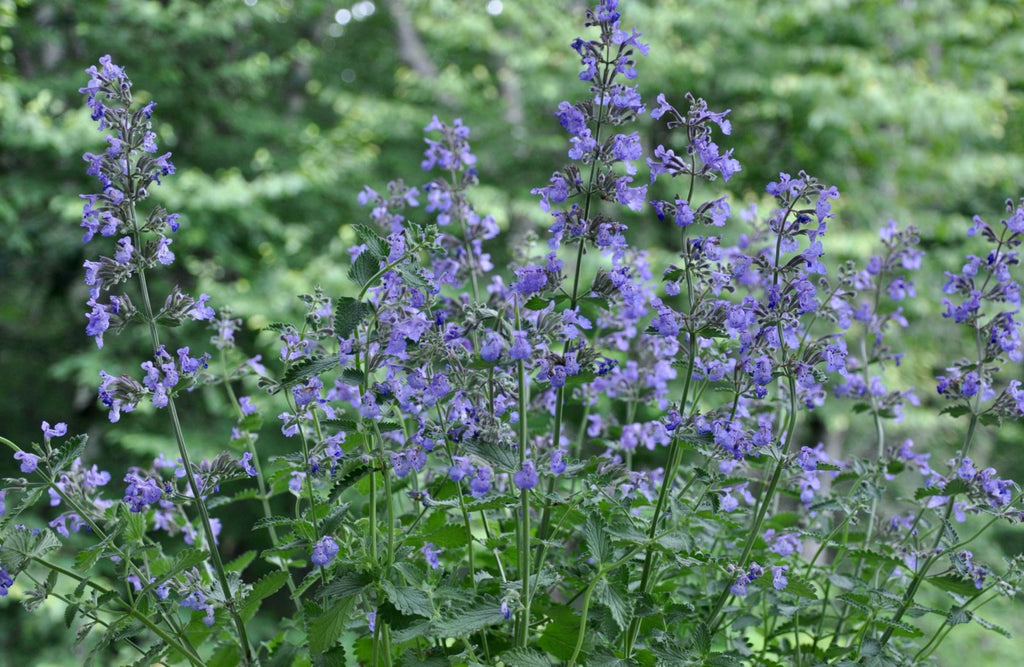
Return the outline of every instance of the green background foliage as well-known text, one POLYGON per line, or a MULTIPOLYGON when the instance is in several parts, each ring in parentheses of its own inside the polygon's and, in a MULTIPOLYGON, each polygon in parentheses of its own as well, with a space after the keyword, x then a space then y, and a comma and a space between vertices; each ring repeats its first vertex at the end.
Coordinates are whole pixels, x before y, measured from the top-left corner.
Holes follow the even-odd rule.
MULTIPOLYGON (((131 414, 131 437, 111 429, 94 398, 98 370, 132 371, 145 356, 143 342, 113 339, 99 352, 84 334, 82 262, 96 251, 80 244, 78 193, 93 189, 80 155, 104 146, 76 90, 87 81, 82 70, 107 52, 133 77, 137 100, 159 102, 154 118, 162 149, 171 150, 179 172, 154 191, 154 200, 183 216, 173 247, 180 259, 164 281, 213 295, 213 304, 229 304, 246 325, 240 341, 248 352, 276 359, 266 324, 301 312, 297 295, 320 283, 329 295, 345 295, 346 248, 356 240, 349 225, 366 219, 355 198, 365 183, 379 190, 393 177, 418 182, 423 128, 434 114, 469 124, 481 175, 474 203, 515 239, 545 220, 529 191, 562 163, 567 142, 552 114, 559 101, 583 97, 576 56, 567 46, 579 32, 584 3, 450 0, 336 0, 163 0, 0 0, 0 388, 0 431, 18 442, 38 438, 40 420, 67 421, 72 431, 91 434, 88 456, 113 472, 172 447, 161 414, 131 414)), ((839 187, 838 219, 826 240, 833 258, 864 258, 881 224, 891 218, 920 227, 928 261, 907 314, 916 322, 906 363, 890 386, 916 386, 926 407, 937 407, 931 377, 960 353, 936 314, 943 269, 962 261, 966 223, 974 212, 995 223, 1005 198, 1019 196, 1024 167, 1024 16, 1016 0, 846 1, 652 0, 629 3, 628 17, 652 45, 651 57, 640 62, 641 91, 650 105, 661 90, 678 105, 687 90, 708 100, 712 110, 731 108, 734 133, 727 141, 744 168, 729 184, 734 211, 763 197, 763 185, 782 171, 804 170, 839 187)), ((23 614, 9 600, 0 604, 0 654, 56 665, 69 655, 59 609, 23 614)), ((188 399, 190 438, 208 455, 225 447, 229 434, 224 401, 211 395, 188 399)), ((911 413, 903 426, 937 462, 950 455, 960 425, 911 413)), ((955 632, 945 662, 1014 659, 1021 640, 982 639, 955 632)), ((980 444, 1005 476, 1024 478, 1017 452, 1023 431, 1014 426, 987 433, 980 444)), ((807 437, 825 440, 839 454, 858 445, 848 415, 825 408, 807 437)), ((668 255, 677 240, 648 213, 629 219, 631 241, 668 255)), ((226 552, 239 553, 251 545, 250 518, 243 516, 225 529, 226 552)), ((1019 552, 1023 541, 1004 529, 990 548, 1019 552)), ((270 424, 259 445, 270 453, 288 451, 270 424)), ((649 145, 667 140, 649 122, 641 132, 649 145)), ((509 244, 490 249, 499 267, 509 259, 509 244)), ((3 461, 0 474, 15 474, 12 461, 3 461)), ((1021 620, 999 619, 1022 633, 1021 620)))

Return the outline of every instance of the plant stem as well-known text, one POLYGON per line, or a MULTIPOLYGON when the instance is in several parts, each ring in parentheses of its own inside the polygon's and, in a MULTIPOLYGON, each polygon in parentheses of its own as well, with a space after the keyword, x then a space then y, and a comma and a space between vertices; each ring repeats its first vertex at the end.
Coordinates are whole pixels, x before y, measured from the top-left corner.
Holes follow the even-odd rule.
POLYGON ((120 598, 115 592, 108 589, 89 578, 84 577, 75 572, 37 556, 33 556, 32 559, 48 569, 55 571, 96 590, 103 595, 108 596, 122 606, 124 612, 130 615, 164 641, 168 646, 182 654, 186 658, 196 667, 205 667, 203 660, 191 649, 187 648, 150 620, 148 616, 140 612, 120 598))
MULTIPOLYGON (((530 609, 530 540, 530 489, 522 488, 520 492, 519 543, 520 591, 522 609, 520 619, 517 645, 524 648, 528 645, 529 637, 530 609)), ((524 360, 520 359, 517 363, 519 425, 518 434, 519 458, 520 470, 524 466, 526 459, 526 450, 528 443, 528 386, 526 380, 524 360)), ((515 326, 517 330, 521 329, 521 322, 519 296, 516 294, 514 306, 515 326)))
MULTIPOLYGON (((269 495, 257 450, 250 433, 245 431, 246 450, 252 455, 252 463, 257 472, 256 477, 264 518, 269 519, 273 514, 269 502, 269 495)), ((296 587, 291 570, 285 563, 283 558, 277 557, 277 564, 279 569, 288 575, 286 582, 290 592, 290 596, 296 608, 297 613, 301 615, 304 611, 296 587)), ((225 354, 222 348, 221 353, 222 379, 230 401, 234 407, 237 415, 241 418, 243 415, 240 404, 228 378, 225 354)), ((273 546, 277 547, 280 544, 275 525, 269 524, 268 530, 273 546)))
MULTIPOLYGON (((226 608, 233 619, 239 641, 243 650, 243 663, 250 666, 253 662, 252 650, 249 643, 244 622, 238 613, 221 556, 217 546, 209 515, 202 494, 195 477, 173 395, 169 395, 167 407, 186 478, 197 508, 209 551, 211 561, 221 588, 226 608)), ((161 347, 159 336, 144 269, 140 267, 138 271, 139 284, 150 335, 154 356, 161 347)), ((136 247, 143 247, 138 229, 134 205, 128 207, 136 247)))

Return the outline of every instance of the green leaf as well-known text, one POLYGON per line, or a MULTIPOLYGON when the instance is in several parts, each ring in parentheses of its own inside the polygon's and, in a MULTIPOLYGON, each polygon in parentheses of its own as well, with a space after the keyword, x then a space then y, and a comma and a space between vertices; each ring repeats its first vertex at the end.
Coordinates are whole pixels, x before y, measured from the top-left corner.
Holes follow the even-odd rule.
POLYGON ((296 362, 288 369, 280 381, 281 388, 290 388, 298 385, 339 365, 339 358, 335 355, 325 355, 308 359, 303 359, 296 362))
POLYGON ((113 554, 115 552, 110 547, 120 535, 121 531, 120 525, 117 530, 107 535, 105 539, 89 548, 84 549, 77 554, 74 563, 74 569, 80 573, 85 573, 90 569, 103 557, 113 554))
POLYGON ((705 623, 699 623, 694 629, 690 639, 690 643, 695 651, 702 655, 706 655, 710 650, 712 637, 709 629, 705 623))
POLYGON ((286 584, 289 576, 287 572, 281 570, 277 570, 266 575, 253 584, 250 591, 241 602, 240 614, 245 621, 252 620, 258 610, 262 600, 274 594, 286 584))
POLYGON ((354 224, 352 227, 361 243, 367 246, 364 252, 368 252, 374 257, 379 260, 386 259, 390 252, 390 245, 386 239, 382 237, 374 230, 368 226, 360 224, 354 224))
POLYGON ((237 557, 225 565, 225 570, 241 573, 250 565, 257 555, 255 550, 249 550, 237 557))
POLYGON ((542 310, 547 307, 552 301, 536 295, 529 299, 523 304, 526 309, 535 310, 542 310))
POLYGON ((971 411, 970 407, 962 405, 953 405, 943 408, 938 414, 945 414, 950 416, 956 418, 969 414, 971 411))
POLYGON ((998 633, 1007 638, 1012 638, 1012 634, 1010 632, 999 626, 981 618, 980 616, 974 615, 973 620, 983 627, 991 631, 998 633))
POLYGON ((895 635, 911 638, 921 637, 924 633, 916 627, 907 624, 890 618, 880 617, 875 617, 875 622, 893 629, 895 635))
POLYGON ((551 667, 552 663, 544 653, 532 649, 522 648, 517 648, 501 654, 500 658, 509 667, 551 667))
POLYGON ((968 623, 972 620, 972 612, 960 606, 955 606, 949 610, 945 622, 946 625, 951 625, 951 626, 968 623))
POLYGON ((372 578, 367 574, 354 571, 350 571, 335 577, 320 593, 320 597, 327 605, 337 601, 348 599, 365 592, 373 582, 372 578))
POLYGON ((238 645, 231 643, 227 643, 219 646, 210 658, 205 661, 207 667, 235 667, 242 663, 242 657, 238 645))
POLYGON ((60 547, 61 543, 54 533, 48 530, 33 536, 31 532, 26 530, 14 530, 6 535, 2 541, 3 547, 0 551, 0 561, 12 574, 23 569, 32 558, 41 558, 50 552, 60 547))
POLYGON ((253 525, 253 530, 258 530, 271 527, 290 526, 296 519, 292 517, 277 515, 267 517, 263 517, 257 520, 253 525))
POLYGON ((354 602, 354 598, 349 598, 339 603, 329 605, 325 610, 317 612, 316 607, 312 605, 307 605, 307 639, 311 653, 323 653, 334 646, 344 629, 354 602))
MULTIPOLYGON (((628 579, 613 583, 604 578, 595 588, 596 600, 609 609, 620 631, 625 632, 632 618, 632 599, 627 591, 628 579)), ((626 570, 622 570, 622 574, 626 574, 626 570)))
POLYGON ((476 440, 467 440, 463 444, 466 451, 471 454, 479 457, 494 466, 506 471, 518 470, 519 466, 518 454, 515 451, 508 447, 495 446, 493 443, 476 440))
POLYGON ((612 559, 613 547, 611 540, 604 529, 602 520, 595 514, 590 514, 587 519, 582 528, 583 535, 587 546, 588 551, 598 564, 603 564, 608 562, 612 559))
POLYGON ((413 269, 408 265, 403 264, 392 267, 401 277, 403 283, 407 286, 416 289, 429 287, 430 285, 426 279, 421 275, 417 269, 413 269))
POLYGON ((346 667, 347 663, 346 658, 346 653, 344 647, 339 645, 324 653, 315 653, 311 656, 313 667, 346 667))
POLYGON ((450 616, 434 623, 435 634, 439 637, 443 638, 467 636, 485 627, 502 623, 504 619, 500 611, 500 602, 495 599, 487 598, 479 601, 469 607, 453 610, 450 616))
POLYGON ((348 273, 348 278, 361 287, 366 286, 379 270, 381 260, 370 253, 364 252, 358 256, 352 265, 348 273))
POLYGON ((141 512, 133 512, 123 503, 119 505, 119 521, 124 527, 125 539, 130 543, 141 541, 145 534, 146 530, 146 526, 145 515, 141 512))
POLYGON ((969 488, 966 482, 958 478, 954 478, 947 483, 944 488, 932 487, 920 488, 915 491, 915 500, 919 500, 927 497, 940 496, 947 496, 951 498, 956 495, 968 492, 969 488))
POLYGON ((51 463, 53 470, 60 472, 65 471, 73 461, 81 456, 85 449, 89 437, 83 433, 69 438, 57 447, 54 458, 51 463))
MULTIPOLYGON (((537 644, 541 648, 562 661, 567 661, 574 652, 580 625, 580 618, 568 606, 560 605, 548 610, 547 614, 552 620, 545 628, 537 644)), ((583 651, 587 650, 586 638, 583 651)))
POLYGON ((404 614, 422 616, 428 618, 434 617, 434 610, 430 598, 427 593, 419 589, 406 586, 398 586, 386 580, 381 583, 383 591, 395 607, 404 614))
POLYGON ((66 628, 70 629, 76 615, 79 609, 79 602, 75 602, 70 604, 65 607, 64 616, 64 620, 66 628))
POLYGON ((800 597, 812 599, 819 599, 818 591, 814 584, 809 580, 798 577, 791 577, 785 590, 800 597))
POLYGON ((926 577, 925 581, 942 590, 959 594, 965 596, 971 596, 977 593, 977 589, 974 585, 973 581, 953 574, 941 575, 926 577))
POLYGON ((361 322, 373 313, 373 307, 368 303, 362 302, 352 297, 339 297, 335 303, 334 329, 336 335, 340 338, 347 338, 355 332, 361 322))

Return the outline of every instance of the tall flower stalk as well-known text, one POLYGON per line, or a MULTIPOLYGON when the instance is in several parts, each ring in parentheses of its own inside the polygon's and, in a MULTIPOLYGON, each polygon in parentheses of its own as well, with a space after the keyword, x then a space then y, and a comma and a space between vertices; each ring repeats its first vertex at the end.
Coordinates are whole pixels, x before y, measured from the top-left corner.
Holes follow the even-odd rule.
POLYGON ((99 194, 81 195, 86 201, 83 213, 84 241, 89 242, 96 236, 119 236, 113 258, 104 256, 97 261, 85 261, 86 281, 90 288, 88 332, 102 348, 104 332, 122 330, 129 322, 141 320, 147 325, 155 361, 142 364, 147 375, 141 384, 128 376, 117 378, 104 374, 99 396, 110 409, 111 420, 116 422, 122 411, 132 410, 143 396, 148 396, 155 407, 167 409, 184 473, 199 518, 224 605, 233 621, 246 665, 252 662, 251 648, 217 544, 204 497, 204 490, 188 451, 174 397, 206 362, 208 356, 192 357, 187 347, 178 350, 177 359, 168 354, 160 339, 158 324, 177 325, 186 319, 208 320, 214 317, 203 296, 196 301, 175 287, 161 310, 154 310, 145 271, 157 265, 168 265, 175 260, 166 231, 177 231, 177 217, 156 206, 143 223, 138 218, 136 205, 148 197, 150 188, 175 171, 169 152, 159 156, 151 119, 155 102, 134 110, 130 81, 122 68, 105 55, 100 61, 101 68, 89 67, 90 83, 82 89, 100 129, 113 131, 105 137, 109 147, 102 155, 85 153, 89 174, 97 177, 103 189, 99 194), (103 292, 136 277, 143 309, 137 310, 126 293, 110 294, 108 303, 102 301, 103 292))

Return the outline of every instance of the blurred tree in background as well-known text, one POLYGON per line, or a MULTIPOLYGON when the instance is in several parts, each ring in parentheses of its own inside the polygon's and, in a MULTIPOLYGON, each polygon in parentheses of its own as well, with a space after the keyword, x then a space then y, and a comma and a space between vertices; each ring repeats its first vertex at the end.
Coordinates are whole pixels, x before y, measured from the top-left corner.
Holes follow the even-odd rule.
MULTIPOLYGON (((79 193, 91 189, 80 154, 102 148, 79 94, 86 68, 107 52, 134 78, 138 101, 157 100, 156 122, 162 145, 173 152, 178 174, 153 193, 157 201, 182 215, 175 280, 230 306, 246 323, 245 349, 273 361, 275 338, 262 327, 300 311, 295 296, 321 284, 329 295, 342 295, 352 223, 366 218, 355 197, 365 183, 379 189, 398 176, 417 184, 424 126, 433 115, 469 124, 482 180, 475 202, 516 238, 545 220, 528 189, 541 185, 564 158, 565 138, 552 114, 560 100, 583 96, 571 43, 585 3, 488 0, 121 0, 0 0, 0 387, 0 431, 15 440, 37 439, 40 420, 67 420, 72 431, 91 433, 89 457, 117 468, 172 448, 159 417, 130 416, 153 435, 125 437, 109 428, 94 399, 99 369, 132 371, 144 356, 96 350, 84 332, 86 289, 83 283, 79 193)), ((829 253, 864 260, 881 224, 890 218, 920 227, 930 264, 917 289, 925 298, 907 305, 916 338, 896 386, 916 385, 923 401, 933 401, 933 373, 951 361, 936 307, 943 269, 963 256, 961 245, 971 214, 998 220, 1004 198, 1024 195, 1024 15, 1017 0, 647 0, 631 3, 630 16, 653 47, 638 80, 649 105, 662 90, 677 104, 688 90, 707 99, 713 109, 733 108, 731 145, 744 168, 729 184, 734 211, 763 197, 763 185, 783 171, 807 170, 842 192, 838 221, 830 230, 829 253)), ((211 453, 226 447, 230 427, 215 396, 190 398, 192 440, 211 453)), ((648 212, 629 221, 633 241, 668 255, 679 241, 648 212)), ((935 443, 938 462, 949 456, 947 425, 909 417, 905 425, 925 447, 935 443)), ((20 616, 21 633, 0 639, 14 650, 46 637, 41 615, 20 616)), ((841 440, 848 422, 825 407, 822 436, 841 440)), ((1018 445, 1023 432, 1016 426, 989 435, 988 448, 1018 445)), ((1024 466, 1010 452, 1001 470, 1007 477, 1024 478, 1024 466)), ((269 423, 260 445, 270 452, 286 450, 269 423)), ((490 249, 499 267, 509 259, 508 244, 490 249)), ((242 519, 227 540, 252 540, 242 519)), ((648 143, 665 142, 648 123, 648 143)), ((11 461, 1 461, 0 475, 15 473, 11 461)))

